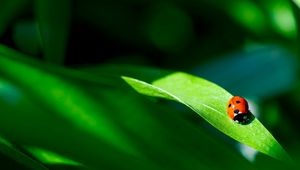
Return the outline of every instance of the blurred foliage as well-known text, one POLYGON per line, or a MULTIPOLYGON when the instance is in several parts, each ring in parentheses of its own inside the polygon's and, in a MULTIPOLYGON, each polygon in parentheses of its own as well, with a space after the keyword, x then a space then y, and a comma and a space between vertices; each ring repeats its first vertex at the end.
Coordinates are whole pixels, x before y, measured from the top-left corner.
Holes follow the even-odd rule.
POLYGON ((300 17, 299 1, 269 0, 229 0, 225 1, 209 0, 161 0, 157 1, 137 0, 126 1, 116 0, 0 0, 0 104, 1 108, 0 131, 0 169, 187 169, 284 169, 297 169, 299 165, 290 165, 261 154, 238 143, 216 130, 195 113, 184 107, 173 102, 137 95, 119 76, 130 76, 147 82, 151 82, 175 71, 189 72, 214 82, 234 95, 241 95, 249 99, 251 111, 255 112, 258 118, 296 162, 300 160, 299 109, 300 104, 299 49, 299 35, 300 17))

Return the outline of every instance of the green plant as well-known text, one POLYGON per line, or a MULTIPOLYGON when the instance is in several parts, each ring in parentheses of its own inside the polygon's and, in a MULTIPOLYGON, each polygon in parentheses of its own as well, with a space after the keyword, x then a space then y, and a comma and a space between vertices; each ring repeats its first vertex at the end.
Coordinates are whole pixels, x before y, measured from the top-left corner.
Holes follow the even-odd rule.
POLYGON ((137 91, 142 94, 150 96, 159 97, 179 102, 190 108, 220 131, 240 142, 250 146, 259 151, 275 158, 286 161, 290 161, 290 158, 280 145, 262 124, 256 119, 248 125, 241 125, 236 123, 229 119, 226 113, 226 107, 228 102, 232 95, 220 87, 206 80, 183 73, 178 72, 169 75, 160 79, 156 80, 151 84, 135 79, 127 77, 122 78, 137 91))

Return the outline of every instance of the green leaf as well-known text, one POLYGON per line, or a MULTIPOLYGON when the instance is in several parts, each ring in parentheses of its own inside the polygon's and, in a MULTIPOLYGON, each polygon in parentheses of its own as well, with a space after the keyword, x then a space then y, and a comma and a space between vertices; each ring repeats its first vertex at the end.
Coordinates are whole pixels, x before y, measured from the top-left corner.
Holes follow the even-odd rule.
POLYGON ((71 0, 58 1, 60 0, 45 0, 41 1, 39 0, 35 0, 36 14, 43 44, 44 56, 46 61, 58 64, 62 64, 64 62, 64 58, 65 54, 67 38, 69 33, 70 22, 71 12, 71 0))
POLYGON ((42 148, 58 154, 92 168, 97 169, 108 169, 108 167, 115 169, 129 169, 134 166, 140 169, 158 169, 141 155, 139 150, 131 139, 131 136, 126 136, 125 131, 112 119, 113 115, 104 108, 103 104, 86 93, 87 84, 81 87, 79 82, 73 81, 73 78, 54 73, 56 68, 60 70, 60 66, 54 67, 48 67, 47 65, 43 68, 41 63, 20 59, 22 55, 6 48, 0 46, 0 75, 6 78, 11 83, 17 86, 21 93, 18 96, 16 103, 9 104, 10 100, 6 101, 1 107, 3 113, 0 122, 0 134, 21 146, 30 146, 42 148), (118 159, 118 164, 114 164, 116 159, 118 159))
POLYGON ((115 126, 104 116, 100 116, 96 113, 102 113, 103 111, 101 107, 80 90, 80 87, 71 84, 71 81, 63 81, 60 77, 32 67, 22 63, 15 62, 4 57, 0 57, 0 63, 1 67, 0 72, 4 73, 15 81, 20 83, 25 88, 30 89, 32 93, 44 101, 47 105, 51 105, 53 110, 61 114, 77 125, 89 132, 93 133, 97 136, 100 135, 100 137, 121 148, 127 150, 127 149, 131 150, 132 148, 124 141, 127 141, 120 136, 123 136, 118 134, 115 126), (33 87, 34 83, 42 82, 43 86, 37 86, 33 87), (46 90, 48 95, 44 95, 46 90), (80 105, 75 104, 80 102, 80 105))
MULTIPOLYGON (((0 138, 0 152, 4 154, 14 160, 18 163, 24 166, 33 170, 48 170, 48 168, 47 168, 42 164, 41 163, 34 160, 25 154, 20 151, 16 148, 9 142, 5 139, 1 137, 0 138)), ((3 165, 2 166, 3 168, 3 165)))
POLYGON ((27 149, 32 155, 45 164, 57 164, 68 165, 79 166, 83 166, 83 165, 77 162, 63 156, 45 149, 34 147, 26 147, 26 151, 27 149))
POLYGON ((24 21, 20 21, 14 24, 13 33, 12 38, 17 48, 23 52, 30 54, 34 56, 38 56, 39 55, 41 51, 42 43, 38 26, 36 22, 37 21, 26 20, 24 21))
POLYGON ((6 30, 9 25, 12 21, 14 19, 22 12, 24 11, 24 9, 28 3, 30 1, 24 0, 1 0, 0 3, 0 9, 1 13, 0 18, 0 35, 1 37, 6 30))
POLYGON ((197 113, 217 129, 236 140, 272 157, 282 160, 289 161, 290 158, 281 146, 265 127, 255 118, 250 124, 246 125, 237 124, 228 117, 226 111, 226 107, 228 100, 233 96, 225 90, 215 84, 201 78, 180 72, 176 72, 159 79, 150 84, 133 78, 121 77, 138 92, 145 95, 164 98, 182 103, 197 113))
POLYGON ((103 74, 99 75, 95 75, 87 73, 73 69, 68 69, 48 63, 42 62, 36 60, 31 56, 26 55, 1 44, 0 45, 0 56, 10 58, 8 59, 13 60, 17 62, 23 63, 31 67, 47 71, 49 73, 54 74, 58 74, 63 77, 67 77, 73 80, 79 81, 80 82, 82 81, 87 82, 101 86, 118 86, 118 84, 116 84, 121 82, 117 80, 120 78, 116 76, 112 78, 111 75, 103 74))

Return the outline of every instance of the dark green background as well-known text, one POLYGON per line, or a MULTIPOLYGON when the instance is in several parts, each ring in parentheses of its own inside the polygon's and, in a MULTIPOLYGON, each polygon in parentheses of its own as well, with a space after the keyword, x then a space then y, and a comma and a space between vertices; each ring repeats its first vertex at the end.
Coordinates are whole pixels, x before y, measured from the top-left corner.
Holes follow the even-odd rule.
POLYGON ((183 71, 199 76, 216 83, 234 95, 245 96, 250 102, 250 109, 274 136, 296 162, 300 159, 299 130, 300 109, 299 46, 300 10, 295 1, 277 0, 229 0, 223 1, 209 0, 75 0, 0 0, 0 163, 0 169, 194 169, 294 169, 292 166, 247 149, 216 130, 195 113, 179 104, 142 96, 134 91, 120 79, 121 75, 131 76, 150 82, 172 71, 183 71))

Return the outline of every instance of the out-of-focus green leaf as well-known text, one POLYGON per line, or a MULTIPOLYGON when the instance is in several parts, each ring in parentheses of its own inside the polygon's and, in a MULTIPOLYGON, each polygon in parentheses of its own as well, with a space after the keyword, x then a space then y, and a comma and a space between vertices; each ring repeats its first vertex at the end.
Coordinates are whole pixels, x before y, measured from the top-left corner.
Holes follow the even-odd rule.
POLYGON ((44 55, 45 60, 53 63, 60 64, 64 62, 65 53, 67 42, 69 32, 71 12, 71 0, 62 0, 64 1, 58 0, 35 0, 36 16, 38 23, 41 35, 43 45, 44 55))
POLYGON ((281 113, 281 111, 278 104, 276 103, 267 103, 269 104, 265 104, 263 109, 265 110, 265 114, 262 115, 262 119, 263 117, 266 123, 267 123, 269 127, 274 127, 278 126, 278 123, 279 125, 281 119, 283 118, 280 113, 281 113))
POLYGON ((54 110, 70 120, 75 124, 82 127, 82 129, 92 133, 108 141, 116 146, 126 150, 130 152, 135 152, 133 148, 126 144, 126 139, 122 139, 121 135, 117 131, 114 126, 109 122, 105 116, 100 116, 96 113, 103 113, 102 108, 98 106, 95 102, 90 100, 78 87, 67 82, 56 76, 40 70, 28 66, 24 64, 15 62, 4 57, 0 57, 1 68, 0 71, 20 84, 24 87, 30 89, 35 94, 42 99, 47 105, 51 105, 54 110), (42 83, 42 85, 33 87, 33 85, 38 83, 42 83), (44 95, 46 91, 48 95, 44 95))
POLYGON ((265 33, 267 29, 266 23, 267 19, 261 8, 254 2, 249 0, 246 0, 242 1, 232 1, 225 6, 227 6, 227 10, 232 17, 243 26, 253 32, 259 34, 265 33))
POLYGON ((0 18, 0 36, 3 34, 7 27, 12 21, 11 20, 15 18, 22 10, 27 4, 30 1, 26 0, 1 0, 0 3, 0 9, 1 13, 0 18))
POLYGON ((294 16, 292 8, 291 3, 290 1, 280 0, 275 0, 271 2, 270 4, 268 0, 264 0, 265 7, 267 10, 268 15, 270 16, 270 21, 274 30, 278 33, 282 35, 284 37, 292 39, 296 39, 297 37, 297 28, 295 16, 294 16))
POLYGON ((71 79, 48 72, 47 69, 43 70, 13 59, 20 57, 18 53, 10 53, 13 52, 2 47, 0 54, 0 74, 18 86, 24 92, 23 97, 30 96, 31 99, 22 104, 22 107, 18 106, 13 107, 8 105, 3 109, 8 114, 4 114, 0 120, 1 134, 13 141, 21 145, 28 146, 34 146, 47 149, 81 163, 89 167, 97 169, 103 168, 128 169, 134 167, 142 169, 156 169, 154 164, 149 162, 144 158, 133 144, 129 137, 124 132, 111 118, 110 112, 106 112, 98 101, 93 100, 80 85, 72 84, 71 79), (114 164, 117 159, 119 164, 114 164))
POLYGON ((299 7, 300 7, 300 0, 293 0, 294 3, 299 7))
MULTIPOLYGON (((169 70, 165 70, 144 66, 123 65, 119 64, 117 65, 115 64, 102 64, 104 65, 99 65, 84 67, 80 68, 81 71, 85 72, 90 75, 94 75, 96 77, 101 77, 105 76, 109 77, 113 77, 117 80, 112 80, 114 81, 118 80, 120 76, 124 75, 125 76, 135 77, 139 79, 142 79, 146 81, 152 81, 171 73, 171 71, 169 70)), ((115 82, 110 82, 113 83, 115 82)))
MULTIPOLYGON (((1 152, 12 159, 23 165, 29 169, 36 170, 49 170, 45 166, 38 162, 34 160, 28 156, 17 149, 10 143, 6 140, 4 138, 0 137, 0 152, 1 152)), ((3 166, 2 168, 4 168, 3 166)))
POLYGON ((154 81, 152 85, 139 80, 127 77, 123 77, 124 80, 136 90, 140 93, 150 96, 160 97, 180 102, 193 110, 215 127, 225 134, 242 143, 252 147, 257 150, 270 156, 281 160, 288 161, 290 160, 287 154, 280 145, 262 124, 255 118, 249 125, 241 125, 236 123, 229 118, 226 113, 226 109, 227 103, 232 96, 232 95, 220 87, 206 80, 183 73, 178 72, 154 81))
POLYGON ((62 164, 78 166, 82 166, 81 164, 70 159, 69 159, 57 154, 50 151, 39 148, 33 147, 26 147, 26 151, 27 150, 32 154, 39 160, 45 164, 62 164))
POLYGON ((32 21, 20 21, 14 25, 13 36, 14 41, 17 47, 22 51, 30 54, 36 56, 41 52, 41 40, 40 33, 38 27, 36 23, 32 21))
POLYGON ((93 84, 97 84, 100 86, 119 86, 117 85, 119 84, 114 82, 119 82, 121 81, 116 81, 116 79, 105 73, 100 76, 99 75, 89 74, 85 72, 74 70, 76 69, 67 69, 63 67, 56 67, 51 64, 45 63, 41 64, 41 62, 39 62, 31 57, 9 48, 0 44, 0 54, 11 59, 25 64, 31 67, 34 67, 48 72, 52 74, 58 74, 62 76, 63 77, 67 77, 73 80, 88 82, 93 84))

